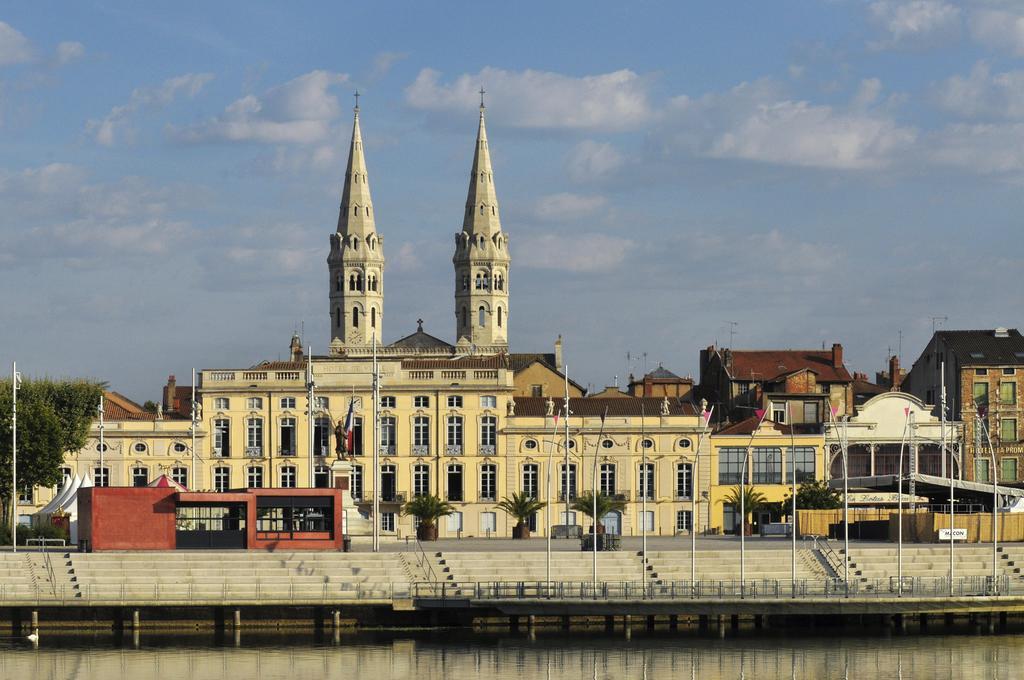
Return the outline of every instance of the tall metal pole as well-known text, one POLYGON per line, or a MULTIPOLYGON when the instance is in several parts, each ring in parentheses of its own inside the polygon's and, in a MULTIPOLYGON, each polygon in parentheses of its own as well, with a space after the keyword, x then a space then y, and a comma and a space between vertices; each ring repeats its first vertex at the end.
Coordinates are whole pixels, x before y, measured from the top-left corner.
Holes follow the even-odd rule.
POLYGON ((944 360, 941 364, 941 392, 940 415, 940 432, 942 461, 946 461, 948 452, 950 454, 948 459, 949 477, 949 499, 950 503, 949 512, 949 593, 950 597, 955 593, 953 584, 954 574, 954 505, 953 463, 951 447, 947 447, 946 432, 946 398, 945 375, 945 365, 944 360))
POLYGON ((380 495, 381 475, 379 463, 378 429, 377 425, 379 401, 379 381, 377 355, 376 332, 372 339, 373 364, 372 391, 373 406, 372 410, 373 424, 371 434, 371 440, 373 447, 374 486, 373 497, 373 532, 372 549, 374 553, 379 552, 380 534, 380 495))
POLYGON ((104 436, 105 428, 105 403, 104 394, 101 393, 100 400, 97 410, 99 418, 99 464, 100 472, 104 475, 103 486, 109 486, 109 476, 106 472, 104 464, 105 450, 106 449, 104 436))
POLYGON ((608 410, 606 406, 601 418, 601 423, 597 440, 595 447, 595 453, 593 465, 592 494, 592 511, 593 515, 592 530, 592 556, 593 584, 594 596, 597 597, 598 569, 598 560, 597 556, 598 546, 598 534, 597 530, 598 522, 598 460, 608 410))
POLYGON ((17 464, 17 397, 20 384, 20 375, 16 368, 16 362, 12 362, 12 477, 12 502, 11 509, 12 513, 11 524, 12 551, 17 552, 17 538, 16 533, 18 518, 17 464))
POLYGON ((750 439, 744 453, 743 463, 740 476, 740 564, 741 598, 745 597, 745 541, 746 519, 745 496, 747 470, 749 466, 750 452, 754 438, 766 415, 766 409, 757 409, 756 412, 758 421, 752 430, 750 439))
MULTIPOLYGON (((698 500, 700 491, 698 482, 699 476, 699 467, 701 446, 709 425, 714 406, 713 405, 710 411, 701 409, 702 429, 698 439, 692 478, 692 485, 691 494, 693 511, 691 517, 691 525, 690 529, 691 537, 691 588, 696 583, 696 533, 699 522, 699 505, 698 500)), ((702 400, 702 406, 707 403, 702 400)))
POLYGON ((898 470, 898 532, 897 569, 898 583, 897 592, 898 596, 902 596, 903 580, 902 574, 903 516, 903 464, 905 447, 907 435, 910 425, 910 409, 908 407, 904 409, 906 419, 900 447, 898 470))
POLYGON ((797 498, 796 464, 795 451, 795 431, 793 414, 789 412, 792 402, 787 401, 787 414, 789 417, 789 426, 791 434, 790 462, 792 492, 791 527, 791 570, 792 574, 791 589, 791 596, 796 597, 797 568, 796 551, 797 546, 796 539, 796 533, 797 527, 796 520, 797 498))
MULTIPOLYGON (((193 475, 192 484, 195 489, 196 479, 197 454, 196 445, 197 414, 196 385, 196 371, 194 367, 192 370, 191 391, 191 402, 190 406, 191 422, 190 428, 193 475)), ((101 421, 101 438, 103 430, 102 419, 101 421)), ((101 444, 101 451, 104 447, 101 444)))
POLYGON ((311 345, 307 353, 306 379, 307 393, 307 425, 308 447, 308 462, 309 488, 315 488, 314 459, 315 449, 314 445, 315 423, 314 415, 315 403, 315 398, 312 366, 311 345))
POLYGON ((992 471, 992 489, 993 499, 992 522, 992 572, 993 592, 998 595, 998 476, 994 449, 988 427, 982 420, 980 415, 976 415, 981 429, 988 445, 992 471))
POLYGON ((643 557, 641 561, 642 573, 642 582, 646 581, 647 549, 647 498, 650 481, 648 474, 645 434, 645 412, 643 396, 641 396, 640 404, 641 410, 641 431, 640 446, 642 455, 641 462, 640 488, 641 498, 641 521, 642 543, 642 553, 643 557))
POLYGON ((845 557, 844 566, 844 583, 846 597, 849 597, 849 576, 850 554, 849 531, 849 494, 848 481, 849 477, 848 462, 848 415, 843 419, 843 426, 841 444, 842 450, 844 490, 843 496, 844 530, 844 553, 845 557))
POLYGON ((569 417, 571 413, 570 406, 568 375, 568 369, 567 365, 563 365, 565 385, 564 412, 565 416, 564 420, 565 434, 564 464, 565 480, 564 490, 565 496, 565 522, 568 522, 570 507, 570 491, 569 484, 570 480, 569 471, 569 435, 569 417))
POLYGON ((551 436, 548 441, 548 451, 546 489, 546 497, 548 501, 546 507, 546 523, 547 527, 546 534, 546 580, 549 587, 551 580, 552 540, 551 531, 552 525, 551 521, 552 491, 552 485, 553 449, 557 428, 559 415, 561 411, 554 415, 554 422, 551 436))

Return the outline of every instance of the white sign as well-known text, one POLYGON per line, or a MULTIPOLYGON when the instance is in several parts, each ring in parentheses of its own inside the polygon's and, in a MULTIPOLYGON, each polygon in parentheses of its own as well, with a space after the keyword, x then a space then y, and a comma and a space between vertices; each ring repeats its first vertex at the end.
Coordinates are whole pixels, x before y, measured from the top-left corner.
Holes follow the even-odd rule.
MULTIPOLYGON (((953 540, 967 541, 967 528, 955 528, 953 531, 953 540)), ((939 530, 939 541, 950 541, 950 529, 944 528, 939 530)))

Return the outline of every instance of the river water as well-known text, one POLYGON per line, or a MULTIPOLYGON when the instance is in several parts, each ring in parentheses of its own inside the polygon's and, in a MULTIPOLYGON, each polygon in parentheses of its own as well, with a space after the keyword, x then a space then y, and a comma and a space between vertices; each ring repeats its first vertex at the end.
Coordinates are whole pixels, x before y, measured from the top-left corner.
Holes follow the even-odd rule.
POLYGON ((43 636, 37 647, 20 640, 0 639, 0 679, 152 680, 251 680, 325 678, 439 680, 476 679, 491 680, 558 679, 618 679, 823 678, 926 678, 930 680, 1009 679, 1024 678, 1024 635, 894 635, 851 633, 838 629, 815 636, 785 632, 733 636, 725 639, 688 633, 646 632, 631 635, 538 633, 535 637, 456 630, 415 633, 344 634, 338 641, 309 632, 268 635, 244 634, 239 642, 204 634, 174 636, 142 634, 136 644, 131 638, 43 636))

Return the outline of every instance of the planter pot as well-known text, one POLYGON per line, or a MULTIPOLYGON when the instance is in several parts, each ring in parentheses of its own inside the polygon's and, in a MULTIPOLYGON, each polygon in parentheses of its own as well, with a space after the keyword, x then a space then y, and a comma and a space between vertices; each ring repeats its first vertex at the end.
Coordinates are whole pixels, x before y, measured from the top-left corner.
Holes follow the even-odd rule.
POLYGON ((416 530, 417 539, 421 541, 436 541, 438 538, 438 527, 435 525, 426 526, 421 524, 416 530))
MULTIPOLYGON (((605 528, 603 524, 599 523, 597 526, 597 533, 599 536, 605 534, 605 528)), ((587 530, 587 534, 593 535, 594 528, 592 524, 587 530)))
POLYGON ((512 531, 512 535, 513 539, 526 539, 530 538, 531 533, 528 525, 524 523, 519 523, 513 527, 512 531))

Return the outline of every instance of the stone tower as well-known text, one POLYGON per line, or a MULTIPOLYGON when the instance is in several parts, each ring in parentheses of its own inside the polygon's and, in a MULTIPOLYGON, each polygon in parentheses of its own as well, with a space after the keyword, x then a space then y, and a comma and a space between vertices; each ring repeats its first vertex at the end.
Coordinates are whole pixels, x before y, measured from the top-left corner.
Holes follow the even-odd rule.
POLYGON ((485 107, 481 101, 477 140, 470 178, 462 231, 455 236, 455 253, 453 259, 455 274, 456 345, 465 348, 471 346, 481 352, 500 352, 508 349, 509 279, 510 259, 507 236, 502 230, 485 125, 485 107))
POLYGON ((328 258, 330 281, 331 352, 342 353, 348 348, 370 346, 374 337, 380 345, 382 325, 384 257, 382 239, 377 233, 360 128, 358 102, 355 107, 352 137, 336 232, 330 236, 331 249, 328 258))

